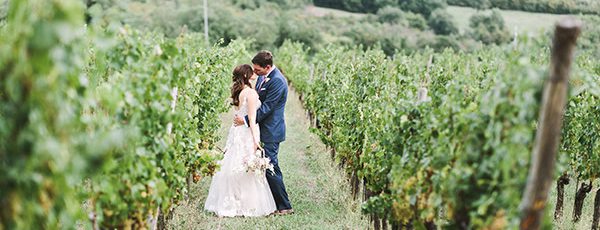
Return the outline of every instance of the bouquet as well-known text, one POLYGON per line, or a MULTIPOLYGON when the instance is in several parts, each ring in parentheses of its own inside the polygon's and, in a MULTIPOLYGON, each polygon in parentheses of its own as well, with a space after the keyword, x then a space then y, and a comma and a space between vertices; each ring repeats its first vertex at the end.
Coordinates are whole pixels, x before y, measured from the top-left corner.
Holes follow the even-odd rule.
POLYGON ((273 173, 273 164, 270 163, 270 158, 266 157, 264 154, 264 150, 262 149, 258 149, 255 153, 248 156, 244 158, 243 165, 245 169, 246 172, 250 172, 255 174, 257 176, 263 176, 266 170, 270 170, 270 173, 273 173))

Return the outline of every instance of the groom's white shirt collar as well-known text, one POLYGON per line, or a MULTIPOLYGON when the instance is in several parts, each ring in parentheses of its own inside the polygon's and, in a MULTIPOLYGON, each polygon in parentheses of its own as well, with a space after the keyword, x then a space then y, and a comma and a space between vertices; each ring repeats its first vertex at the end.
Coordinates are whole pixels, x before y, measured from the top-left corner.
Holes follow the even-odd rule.
POLYGON ((274 65, 273 64, 269 72, 265 75, 263 77, 267 78, 271 73, 272 71, 276 69, 276 66, 274 65))

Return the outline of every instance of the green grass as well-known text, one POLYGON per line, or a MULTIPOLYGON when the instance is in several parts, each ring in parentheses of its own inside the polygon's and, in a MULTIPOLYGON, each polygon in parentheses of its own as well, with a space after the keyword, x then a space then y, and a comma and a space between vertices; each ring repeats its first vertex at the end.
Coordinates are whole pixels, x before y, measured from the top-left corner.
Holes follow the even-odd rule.
MULTIPOLYGON (((598 189, 597 185, 586 197, 580 221, 578 223, 574 223, 572 220, 576 184, 575 180, 571 179, 570 183, 565 186, 565 193, 563 211, 563 217, 559 220, 554 222, 554 229, 564 230, 585 229, 591 229, 591 227, 593 216, 593 208, 594 198, 598 189)), ((549 198, 548 202, 547 211, 553 216, 555 208, 556 198, 556 183, 553 183, 551 192, 549 198)), ((600 182, 600 179, 593 184, 596 185, 600 182)))
MULTIPOLYGON (((203 211, 204 204, 210 184, 210 178, 204 178, 197 184, 193 185, 190 196, 190 200, 181 204, 175 208, 173 219, 169 223, 169 229, 366 229, 369 221, 360 212, 359 202, 352 200, 348 184, 342 172, 333 166, 325 147, 316 136, 308 132, 308 122, 305 118, 305 113, 295 93, 290 91, 286 108, 287 140, 281 144, 279 158, 286 185, 295 213, 291 215, 256 218, 219 218, 210 213, 203 211)), ((221 133, 224 137, 231 123, 233 115, 229 113, 222 117, 223 123, 221 133)), ((224 146, 223 142, 219 145, 224 146)))
MULTIPOLYGON (((521 11, 501 10, 507 28, 512 32, 516 31, 519 33, 524 33, 535 34, 552 28, 556 21, 565 16, 566 15, 562 15, 539 13, 534 13, 521 11)), ((447 10, 453 17, 458 27, 461 31, 465 31, 469 29, 469 18, 478 11, 476 9, 467 7, 449 6, 447 10)))
POLYGON ((312 5, 307 5, 305 8, 305 13, 308 15, 319 17, 330 15, 334 16, 335 17, 353 17, 359 19, 365 16, 366 16, 366 14, 360 13, 356 13, 340 10, 329 8, 319 7, 312 5))
MULTIPOLYGON (((519 33, 537 34, 552 28, 556 21, 566 16, 567 15, 563 15, 540 13, 536 13, 520 11, 506 10, 500 10, 503 16, 507 27, 511 32, 517 31, 519 33)), ((463 32, 469 30, 469 18, 478 11, 476 9, 468 7, 448 6, 447 11, 452 15, 459 30, 463 32)), ((327 15, 331 15, 337 17, 355 17, 357 20, 367 15, 366 14, 346 12, 346 11, 320 7, 310 5, 305 8, 305 14, 319 17, 327 15)))

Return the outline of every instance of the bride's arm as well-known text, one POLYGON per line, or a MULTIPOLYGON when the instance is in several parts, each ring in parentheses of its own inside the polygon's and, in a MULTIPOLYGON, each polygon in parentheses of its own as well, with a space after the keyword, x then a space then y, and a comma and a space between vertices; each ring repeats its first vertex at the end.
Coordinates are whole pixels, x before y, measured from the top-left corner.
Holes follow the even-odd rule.
POLYGON ((248 104, 248 116, 250 127, 252 133, 254 144, 257 146, 261 146, 259 145, 260 141, 260 136, 258 128, 258 124, 256 122, 256 118, 258 102, 258 97, 257 93, 253 90, 248 90, 247 96, 248 104))

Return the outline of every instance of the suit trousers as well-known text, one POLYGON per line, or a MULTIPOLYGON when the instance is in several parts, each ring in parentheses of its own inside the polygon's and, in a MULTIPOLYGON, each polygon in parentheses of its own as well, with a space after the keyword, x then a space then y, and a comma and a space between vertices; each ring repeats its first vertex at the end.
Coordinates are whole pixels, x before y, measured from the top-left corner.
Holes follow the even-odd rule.
POLYGON ((278 210, 286 210, 292 208, 285 187, 283 180, 283 176, 278 163, 278 154, 280 143, 276 142, 274 143, 263 143, 263 147, 265 151, 265 155, 270 158, 271 162, 274 167, 274 172, 267 170, 266 176, 278 210))

